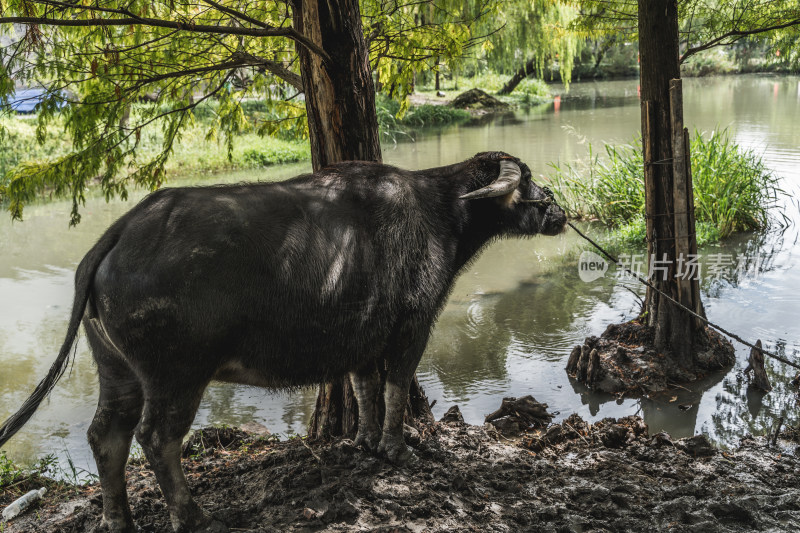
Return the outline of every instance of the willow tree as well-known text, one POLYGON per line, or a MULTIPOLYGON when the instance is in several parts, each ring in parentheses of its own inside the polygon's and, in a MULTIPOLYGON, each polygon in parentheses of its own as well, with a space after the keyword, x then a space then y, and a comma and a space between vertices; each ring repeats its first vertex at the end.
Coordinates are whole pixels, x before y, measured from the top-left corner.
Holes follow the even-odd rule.
POLYGON ((557 60, 560 76, 566 83, 570 81, 575 57, 579 54, 584 40, 582 35, 570 30, 569 26, 578 14, 577 8, 570 4, 552 0, 533 2, 526 0, 513 0, 502 5, 497 22, 503 24, 502 28, 492 40, 492 44, 485 56, 494 69, 512 74, 500 91, 500 94, 509 94, 526 78, 530 76, 544 77, 553 62, 557 60))
MULTIPOLYGON (((696 233, 693 215, 685 220, 687 208, 677 209, 678 195, 675 190, 675 161, 682 158, 676 151, 674 123, 682 123, 682 100, 670 91, 671 80, 680 80, 680 62, 708 49, 731 44, 743 38, 759 35, 764 38, 777 40, 800 27, 800 1, 779 2, 738 0, 727 2, 712 0, 600 0, 584 3, 582 17, 577 21, 582 31, 621 32, 631 39, 638 39, 640 55, 641 119, 643 145, 646 149, 643 172, 645 182, 648 259, 660 261, 658 269, 650 267, 650 271, 667 274, 654 276, 649 280, 662 292, 704 316, 702 301, 698 289, 685 290, 687 286, 681 275, 680 264, 692 257, 680 257, 681 240, 687 238, 691 241, 696 233)), ((654 345, 666 353, 678 366, 688 370, 695 369, 699 365, 698 351, 706 342, 708 333, 703 323, 679 308, 658 292, 648 288, 641 319, 654 329, 654 345)), ((693 198, 692 184, 689 180, 686 193, 689 199, 693 198)), ((694 211, 689 202, 688 211, 694 211)))

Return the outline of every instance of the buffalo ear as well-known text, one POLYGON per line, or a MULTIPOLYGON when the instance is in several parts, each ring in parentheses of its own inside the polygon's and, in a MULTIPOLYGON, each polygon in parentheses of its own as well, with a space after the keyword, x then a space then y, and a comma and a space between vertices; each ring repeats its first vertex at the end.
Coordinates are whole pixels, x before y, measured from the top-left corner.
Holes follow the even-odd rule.
POLYGON ((519 195, 517 188, 520 182, 521 176, 521 170, 519 166, 512 161, 506 160, 501 160, 499 173, 496 179, 488 185, 482 188, 460 196, 459 198, 465 200, 470 200, 503 196, 509 196, 507 203, 515 203, 519 195))

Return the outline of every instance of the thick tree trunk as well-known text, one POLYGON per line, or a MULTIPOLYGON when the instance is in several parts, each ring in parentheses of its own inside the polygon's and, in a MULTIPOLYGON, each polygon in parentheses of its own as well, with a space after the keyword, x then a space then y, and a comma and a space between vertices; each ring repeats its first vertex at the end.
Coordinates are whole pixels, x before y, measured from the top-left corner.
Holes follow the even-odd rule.
POLYGON ((294 27, 326 52, 330 58, 329 62, 299 45, 298 50, 308 121, 313 169, 317 170, 333 163, 349 160, 382 161, 375 105, 375 93, 368 61, 368 52, 363 34, 358 0, 294 0, 294 27))
MULTIPOLYGON (((682 105, 678 100, 670 105, 670 80, 679 80, 679 42, 677 4, 676 0, 639 0, 639 33, 642 135, 645 161, 645 179, 648 253, 651 263, 652 283, 670 296, 694 309, 701 309, 699 295, 690 290, 688 298, 698 301, 686 301, 687 295, 677 281, 676 216, 675 201, 676 195, 673 168, 674 147, 677 143, 673 135, 672 124, 674 119, 682 131, 682 105)), ((648 289, 645 305, 648 323, 655 328, 655 343, 658 348, 669 351, 677 364, 686 368, 695 367, 694 343, 704 330, 699 328, 692 317, 652 290, 648 289)), ((694 220, 681 220, 677 224, 679 231, 687 231, 687 235, 695 235, 694 220)), ((691 198, 691 180, 682 191, 691 198)), ((678 216, 687 217, 685 201, 678 216)), ((682 161, 675 161, 680 168, 686 162, 682 161)), ((681 144, 683 132, 679 131, 681 144)))
MULTIPOLYGON (((306 105, 313 169, 317 170, 334 163, 350 160, 382 161, 375 105, 375 90, 368 61, 368 52, 364 38, 358 0, 294 0, 293 26, 328 54, 329 61, 299 45, 298 52, 306 105)), ((314 413, 309 426, 309 437, 324 438, 341 435, 354 437, 357 429, 358 409, 349 379, 345 378, 336 383, 321 384, 314 413)), ((418 399, 409 403, 411 415, 432 418, 427 401, 418 401, 424 396, 415 378, 412 384, 412 399, 418 399)), ((377 402, 382 406, 382 395, 377 402)))

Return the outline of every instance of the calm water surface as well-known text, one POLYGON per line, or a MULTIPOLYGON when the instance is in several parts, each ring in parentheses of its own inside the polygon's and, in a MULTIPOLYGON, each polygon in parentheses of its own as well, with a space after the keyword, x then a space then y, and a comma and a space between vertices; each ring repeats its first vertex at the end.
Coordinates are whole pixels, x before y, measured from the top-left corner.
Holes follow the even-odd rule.
MULTIPOLYGON (((563 370, 570 348, 588 335, 600 334, 608 324, 635 316, 642 290, 631 282, 617 279, 613 269, 602 279, 586 284, 578 278, 577 256, 584 247, 571 232, 558 237, 500 242, 490 248, 459 280, 436 326, 418 374, 438 416, 457 403, 469 422, 478 423, 499 405, 502 397, 531 394, 564 417, 575 411, 589 419, 641 413, 653 431, 665 430, 677 437, 703 432, 725 445, 748 433, 763 433, 783 411, 796 423, 796 401, 783 376, 795 374, 779 363, 767 362, 776 389, 762 398, 748 395, 742 373, 748 351, 738 346, 739 362, 730 373, 716 375, 677 394, 619 401, 590 392, 570 381, 563 370), (689 410, 679 411, 678 404, 692 404, 689 410)), ((72 275, 78 262, 106 227, 132 206, 128 203, 90 199, 78 228, 67 228, 69 204, 56 202, 26 208, 26 222, 12 224, 6 216, 0 216, 0 420, 15 411, 46 373, 64 339, 73 293, 72 275)), ((503 150, 519 156, 531 166, 535 176, 551 174, 550 162, 586 160, 590 143, 596 151, 605 143, 627 143, 639 129, 639 106, 635 81, 574 84, 558 104, 518 113, 484 125, 454 127, 420 136, 415 143, 386 144, 385 161, 403 167, 416 169, 454 163, 486 150, 503 150)), ((785 231, 764 236, 744 235, 702 251, 706 262, 721 254, 734 262, 745 257, 754 268, 748 273, 703 279, 708 318, 750 339, 760 338, 769 347, 797 359, 800 324, 796 318, 800 305, 800 268, 794 263, 800 252, 795 224, 785 231)), ((743 76, 686 81, 685 88, 685 122, 703 131, 725 126, 737 142, 758 152, 781 178, 784 188, 794 196, 800 182, 800 78, 743 76)), ((51 452, 87 471, 95 471, 85 438, 97 397, 97 376, 86 344, 80 340, 73 365, 28 425, 4 449, 18 461, 29 461, 51 452)), ((276 433, 302 433, 313 406, 315 391, 308 389, 290 395, 241 386, 214 383, 206 393, 194 425, 261 423, 276 433)), ((290 165, 263 170, 176 180, 171 185, 283 179, 307 170, 307 165, 290 165)), ((783 211, 793 220, 799 220, 796 206, 788 200, 783 211)))

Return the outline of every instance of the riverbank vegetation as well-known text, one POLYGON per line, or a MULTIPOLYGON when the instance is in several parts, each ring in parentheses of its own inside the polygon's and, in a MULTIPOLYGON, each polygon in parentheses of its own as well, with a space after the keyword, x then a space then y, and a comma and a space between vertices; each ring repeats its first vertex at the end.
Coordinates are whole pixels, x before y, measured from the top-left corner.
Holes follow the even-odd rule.
MULTIPOLYGON (((218 171, 301 161, 310 158, 307 142, 302 140, 259 135, 251 126, 236 136, 229 156, 226 146, 213 137, 209 137, 209 123, 205 120, 197 120, 195 124, 185 129, 179 142, 175 143, 172 153, 165 168, 171 175, 218 171)), ((9 117, 0 120, 0 127, 4 128, 3 148, 0 152, 0 186, 14 167, 23 163, 58 159, 69 154, 72 148, 71 138, 64 133, 57 117, 41 138, 37 137, 37 122, 29 117, 9 117)), ((141 133, 139 158, 151 158, 161 151, 164 139, 163 130, 154 129, 141 133)))
MULTIPOLYGON (((37 490, 43 487, 49 492, 55 492, 64 497, 69 497, 77 495, 83 486, 97 481, 97 476, 77 468, 72 461, 68 461, 66 466, 62 466, 54 454, 48 454, 38 459, 34 464, 25 466, 13 462, 4 451, 0 451, 0 509, 4 508, 17 498, 32 490, 37 490)), ((0 532, 4 531, 2 522, 0 524, 0 532)))
MULTIPOLYGON (((783 193, 778 184, 778 178, 766 167, 758 153, 738 147, 725 130, 704 135, 695 130, 691 144, 691 158, 698 246, 714 242, 737 232, 763 230, 769 227, 774 214, 771 210, 778 202, 783 193)), ((557 200, 571 217, 598 221, 611 229, 610 240, 624 244, 641 245, 645 244, 645 198, 641 139, 638 137, 627 145, 604 145, 604 153, 596 153, 590 145, 587 163, 556 163, 552 165, 555 171, 550 177, 557 200)))

